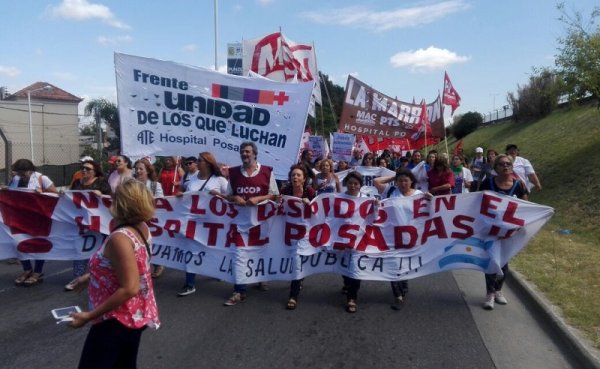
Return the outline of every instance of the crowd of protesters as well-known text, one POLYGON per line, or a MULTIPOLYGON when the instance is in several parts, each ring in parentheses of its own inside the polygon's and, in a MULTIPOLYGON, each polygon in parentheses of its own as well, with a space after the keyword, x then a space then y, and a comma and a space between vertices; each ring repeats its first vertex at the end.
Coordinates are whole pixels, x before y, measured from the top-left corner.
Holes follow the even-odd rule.
MULTIPOLYGON (((154 198, 165 196, 179 196, 187 192, 203 192, 222 197, 237 205, 252 206, 267 200, 278 200, 281 194, 302 198, 306 203, 322 193, 345 193, 351 196, 363 196, 361 190, 363 179, 356 167, 383 167, 395 171, 395 175, 376 178, 374 184, 381 198, 420 196, 428 197, 488 190, 526 199, 533 185, 540 191, 542 186, 530 162, 520 156, 516 144, 506 145, 505 154, 500 155, 493 149, 476 148, 472 160, 459 151, 452 156, 432 150, 426 153, 416 150, 403 155, 386 149, 378 154, 355 149, 349 161, 334 161, 329 158, 314 158, 312 150, 304 149, 297 164, 291 167, 287 181, 276 181, 271 167, 261 165, 258 159, 258 148, 254 143, 246 142, 240 146, 241 166, 230 167, 220 164, 214 154, 205 152, 187 158, 165 157, 158 161, 162 164, 159 171, 148 159, 139 159, 134 163, 125 155, 112 156, 108 161, 109 169, 106 173, 99 162, 87 156, 80 160, 80 170, 74 175, 69 189, 94 191, 99 195, 115 195, 120 185, 134 179, 143 184, 154 198), (248 195, 245 187, 261 188, 258 192, 248 195), (337 175, 344 171, 343 182, 337 175)), ((37 171, 32 162, 26 159, 19 159, 12 166, 13 176, 8 188, 26 188, 41 192, 58 192, 51 180, 37 171)), ((36 260, 33 266, 30 260, 21 260, 23 271, 14 281, 17 286, 33 286, 43 280, 44 260, 36 260)), ((486 275, 487 294, 484 307, 491 310, 495 303, 504 304, 506 300, 501 291, 503 279, 492 275, 486 275)), ((356 313, 360 280, 344 277, 343 293, 347 295, 346 311, 356 313)), ((74 260, 73 265, 73 280, 65 286, 65 290, 72 291, 87 273, 89 260, 74 260)), ((407 281, 394 281, 391 286, 394 297, 393 308, 399 309, 408 291, 407 281)), ((233 306, 247 299, 247 286, 235 284, 230 297, 223 303, 227 306, 233 306)), ((293 280, 286 308, 292 310, 298 305, 303 280, 293 280)), ((177 293, 179 297, 187 296, 195 292, 195 273, 186 273, 183 286, 177 293)), ((159 278, 165 271, 164 266, 154 265, 148 270, 152 278, 159 278)), ((268 285, 261 282, 259 289, 267 291, 268 285)), ((505 272, 509 266, 503 266, 505 272)))

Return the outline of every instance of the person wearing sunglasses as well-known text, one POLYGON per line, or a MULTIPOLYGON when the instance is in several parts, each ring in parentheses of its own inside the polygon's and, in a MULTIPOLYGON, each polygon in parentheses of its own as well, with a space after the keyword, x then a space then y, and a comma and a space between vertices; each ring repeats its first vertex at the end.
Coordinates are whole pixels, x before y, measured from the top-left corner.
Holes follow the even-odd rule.
MULTIPOLYGON (((482 181, 479 188, 480 191, 493 191, 505 195, 525 200, 528 200, 528 192, 526 186, 523 181, 515 177, 513 169, 513 160, 511 156, 502 154, 497 156, 494 161, 494 171, 498 174, 482 181)), ((504 306, 508 302, 502 292, 503 285, 508 269, 508 263, 501 267, 502 272, 501 276, 495 273, 491 274, 485 274, 486 288, 486 298, 483 304, 483 308, 487 310, 494 310, 494 302, 504 306)))
POLYGON ((193 180, 197 177, 199 173, 198 166, 197 158, 193 156, 189 156, 191 157, 186 158, 184 162, 184 169, 185 173, 181 181, 180 192, 185 192, 189 182, 193 180))
MULTIPOLYGON (((228 183, 226 179, 222 175, 221 170, 214 155, 209 152, 201 152, 196 162, 198 170, 196 175, 187 182, 184 192, 204 192, 216 196, 222 196, 227 191, 228 183)), ((185 297, 195 292, 195 278, 196 274, 190 272, 186 272, 185 282, 183 286, 176 294, 180 297, 185 297)))
MULTIPOLYGON (((70 188, 70 190, 86 191, 93 191, 97 196, 106 195, 111 195, 112 191, 108 182, 105 178, 101 166, 93 160, 85 160, 81 162, 80 173, 81 171, 81 178, 73 183, 70 188)), ((85 274, 89 260, 88 258, 83 260, 73 260, 73 278, 69 283, 64 286, 65 291, 73 291, 79 277, 85 274)))
MULTIPOLYGON (((12 170, 16 175, 12 179, 8 186, 10 188, 22 188, 34 190, 39 193, 45 192, 50 193, 56 193, 58 192, 52 181, 48 177, 37 171, 33 163, 27 159, 18 159, 12 166, 12 170)), ((35 260, 35 264, 33 268, 30 260, 20 260, 23 268, 23 273, 18 277, 14 281, 17 286, 23 286, 27 287, 36 285, 42 280, 43 276, 42 272, 45 260, 35 260)))
POLYGON ((115 191, 117 186, 125 180, 129 178, 133 178, 132 162, 127 156, 123 155, 119 155, 114 162, 115 170, 109 175, 108 181, 110 185, 113 192, 115 191))

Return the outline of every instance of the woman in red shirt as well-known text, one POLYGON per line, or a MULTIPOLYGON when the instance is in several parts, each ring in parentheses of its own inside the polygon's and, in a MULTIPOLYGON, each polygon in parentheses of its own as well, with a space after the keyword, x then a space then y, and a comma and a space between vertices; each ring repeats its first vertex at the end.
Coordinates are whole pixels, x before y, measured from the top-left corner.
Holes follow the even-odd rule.
POLYGON ((448 158, 443 155, 439 155, 435 160, 433 167, 427 173, 429 187, 429 191, 433 196, 451 194, 451 190, 455 185, 455 179, 451 169, 449 167, 448 158))
POLYGON ((177 164, 177 157, 165 157, 164 162, 164 166, 160 172, 159 176, 159 180, 161 184, 163 190, 163 194, 166 196, 176 195, 177 190, 180 186, 181 179, 185 173, 183 169, 177 164))

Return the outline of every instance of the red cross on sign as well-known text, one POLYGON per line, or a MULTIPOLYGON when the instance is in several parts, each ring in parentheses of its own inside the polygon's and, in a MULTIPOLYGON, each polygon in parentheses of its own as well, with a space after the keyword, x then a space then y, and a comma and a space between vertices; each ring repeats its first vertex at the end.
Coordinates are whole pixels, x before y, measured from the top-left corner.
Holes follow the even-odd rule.
POLYGON ((289 96, 286 95, 284 91, 281 91, 274 96, 274 101, 278 103, 277 104, 281 106, 282 105, 287 101, 289 101, 289 96))

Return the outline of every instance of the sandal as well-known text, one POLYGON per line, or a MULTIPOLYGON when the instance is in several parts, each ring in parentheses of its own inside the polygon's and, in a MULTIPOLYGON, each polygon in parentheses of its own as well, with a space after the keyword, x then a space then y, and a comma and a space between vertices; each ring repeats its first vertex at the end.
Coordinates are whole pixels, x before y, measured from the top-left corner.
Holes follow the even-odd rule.
POLYGON ((355 301, 356 300, 349 299, 346 305, 346 311, 349 313, 356 313, 357 311, 357 305, 355 301))
POLYGON ((297 302, 294 298, 290 298, 287 303, 286 309, 288 310, 292 310, 296 309, 297 303, 297 302))
POLYGON ((156 266, 153 273, 152 272, 151 277, 155 279, 160 277, 163 273, 165 268, 164 266, 156 266))
POLYGON ((27 271, 26 271, 14 280, 15 285, 20 286, 31 276, 32 272, 31 270, 27 271))
POLYGON ((23 286, 28 287, 30 287, 42 282, 43 280, 43 273, 31 273, 31 275, 23 282, 23 286))

